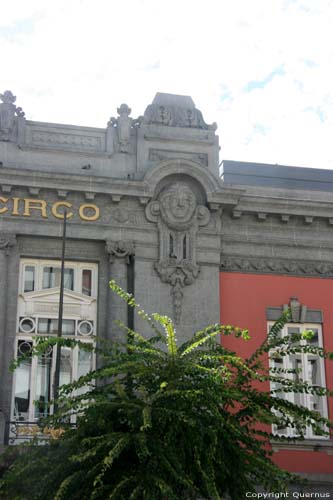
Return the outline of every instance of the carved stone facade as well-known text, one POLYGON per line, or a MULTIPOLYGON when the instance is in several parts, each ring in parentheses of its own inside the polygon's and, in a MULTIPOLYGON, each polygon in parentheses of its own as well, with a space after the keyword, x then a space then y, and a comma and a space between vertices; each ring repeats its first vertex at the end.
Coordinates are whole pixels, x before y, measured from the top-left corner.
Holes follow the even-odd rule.
POLYGON ((180 322, 184 286, 191 285, 198 276, 200 271, 196 256, 197 234, 199 227, 207 225, 210 218, 209 210, 203 205, 199 204, 194 192, 189 185, 183 182, 171 182, 159 194, 156 200, 147 205, 146 214, 148 220, 157 223, 159 231, 159 260, 155 264, 155 269, 163 282, 171 285, 171 293, 173 300, 174 319, 176 323, 180 322))
MULTIPOLYGON (((219 175, 219 142, 215 124, 208 125, 190 97, 158 93, 142 116, 132 118, 130 106, 122 103, 104 128, 83 127, 26 120, 21 108, 15 106, 16 98, 9 90, 0 95, 0 293, 0 366, 2 382, 0 389, 0 408, 7 423, 13 416, 13 380, 8 368, 19 332, 18 303, 22 288, 22 262, 31 259, 37 261, 40 269, 50 261, 60 259, 63 209, 67 208, 72 214, 67 226, 66 257, 82 275, 75 285, 81 294, 89 287, 89 263, 96 279, 96 332, 101 336, 113 340, 124 340, 114 323, 116 318, 150 336, 150 330, 140 317, 131 317, 127 308, 108 288, 108 281, 113 277, 125 290, 132 283, 137 301, 148 313, 157 312, 170 316, 177 325, 177 339, 185 342, 193 332, 220 321, 230 288, 221 294, 224 277, 236 284, 238 278, 267 281, 280 278, 294 284, 299 278, 306 288, 308 280, 330 283, 333 278, 333 205, 333 172, 325 171, 307 172, 297 168, 230 162, 225 162, 223 181, 219 175)), ((287 294, 265 305, 260 316, 266 329, 266 319, 274 320, 291 297, 298 295, 291 303, 296 322, 325 322, 319 305, 314 305, 291 287, 287 294)), ((242 291, 234 284, 235 302, 242 291)))
POLYGON ((115 258, 125 258, 128 263, 129 257, 135 255, 135 245, 133 241, 114 241, 106 240, 106 251, 109 257, 109 263, 113 263, 115 258))

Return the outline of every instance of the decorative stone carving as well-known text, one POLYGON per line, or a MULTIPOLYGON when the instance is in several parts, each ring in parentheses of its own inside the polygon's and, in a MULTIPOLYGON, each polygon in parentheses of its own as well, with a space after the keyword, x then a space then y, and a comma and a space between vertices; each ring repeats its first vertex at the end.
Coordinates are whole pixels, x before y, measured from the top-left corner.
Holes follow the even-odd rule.
POLYGON ((196 161, 204 166, 208 166, 208 155, 205 153, 183 152, 184 151, 173 151, 160 149, 150 148, 149 151, 149 160, 154 161, 161 161, 169 159, 177 159, 181 158, 196 161))
POLYGON ((266 319, 270 321, 275 321, 280 318, 283 312, 290 308, 291 314, 291 319, 290 317, 292 323, 323 323, 323 313, 321 310, 313 309, 308 308, 307 305, 300 303, 297 297, 291 297, 289 304, 283 304, 283 306, 277 307, 266 307, 266 319))
POLYGON ((129 213, 127 209, 125 208, 117 208, 112 211, 112 218, 118 222, 119 223, 125 223, 129 221, 129 213))
POLYGON ((144 223, 146 223, 146 220, 141 212, 136 210, 130 210, 122 206, 123 207, 118 207, 110 211, 110 219, 108 219, 108 223, 119 225, 137 225, 142 223, 141 219, 142 217, 144 223))
POLYGON ((205 206, 199 205, 195 193, 185 182, 175 182, 163 189, 157 200, 148 204, 146 208, 146 216, 148 220, 157 223, 160 235, 159 240, 159 261, 155 263, 155 269, 163 282, 171 285, 171 294, 173 299, 174 319, 177 324, 180 320, 184 287, 193 283, 199 273, 200 269, 196 262, 196 237, 199 226, 208 224, 210 217, 210 212, 205 206))
POLYGON ((89 151, 98 152, 102 151, 101 138, 96 136, 81 135, 75 134, 69 134, 52 132, 32 131, 32 143, 38 145, 46 145, 52 147, 57 146, 73 148, 78 148, 89 151))
POLYGON ((22 108, 15 105, 16 98, 11 91, 7 90, 2 94, 0 94, 0 98, 2 102, 0 105, 0 140, 5 141, 12 141, 16 139, 17 129, 17 122, 19 119, 24 120, 25 114, 22 110, 22 108))
POLYGON ((221 271, 230 271, 277 274, 284 274, 309 276, 332 277, 333 275, 333 264, 313 261, 300 261, 264 258, 232 257, 222 256, 221 261, 221 271))
POLYGON ((135 255, 135 245, 133 241, 127 241, 119 240, 121 241, 116 241, 106 240, 106 251, 109 256, 109 262, 113 263, 115 258, 126 258, 126 262, 129 263, 129 257, 135 255))
POLYGON ((147 107, 144 114, 143 123, 146 124, 156 124, 177 127, 181 127, 203 129, 215 131, 217 127, 216 122, 209 126, 205 123, 201 112, 197 109, 196 109, 192 98, 188 96, 171 95, 169 94, 157 93, 152 104, 147 107))
POLYGON ((131 112, 131 108, 129 108, 127 104, 122 104, 117 110, 119 116, 117 118, 111 117, 108 126, 116 127, 118 136, 119 151, 123 153, 129 153, 130 149, 130 140, 131 128, 133 124, 133 119, 129 117, 131 112))
POLYGON ((5 255, 9 255, 11 247, 15 246, 16 244, 16 236, 12 234, 4 233, 0 233, 0 251, 4 251, 5 255))

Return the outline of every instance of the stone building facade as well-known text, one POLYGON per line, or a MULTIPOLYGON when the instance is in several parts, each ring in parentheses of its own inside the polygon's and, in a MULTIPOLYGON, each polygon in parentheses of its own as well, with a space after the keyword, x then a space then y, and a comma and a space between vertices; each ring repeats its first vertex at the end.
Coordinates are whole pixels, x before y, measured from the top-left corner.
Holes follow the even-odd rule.
MULTIPOLYGON (((239 323, 254 320, 246 314, 251 308, 260 319, 258 339, 265 334, 267 325, 291 299, 299 312, 294 325, 318 323, 320 342, 333 351, 333 301, 329 286, 333 288, 333 172, 224 161, 222 179, 219 174, 219 143, 215 124, 208 125, 190 97, 158 93, 140 118, 131 118, 131 108, 122 103, 105 128, 97 128, 29 121, 9 90, 0 95, 0 376, 1 442, 15 440, 10 422, 31 422, 42 414, 51 395, 50 382, 54 369, 52 354, 43 360, 31 362, 14 375, 8 370, 15 354, 31 348, 35 334, 51 334, 56 332, 59 295, 59 263, 64 210, 68 212, 64 312, 65 334, 78 336, 88 342, 93 333, 114 341, 122 337, 114 319, 146 328, 137 317, 130 317, 126 307, 107 287, 111 276, 124 288, 134 293, 138 302, 149 312, 157 311, 173 317, 180 341, 207 324, 223 321, 239 323), (266 292, 276 286, 276 279, 284 280, 275 297, 266 292), (310 293, 303 299, 302 290, 317 290, 310 293), (254 296, 258 297, 257 306, 251 307, 254 296), (37 399, 42 402, 38 408, 32 402, 37 399)), ((312 435, 306 446, 296 452, 324 456, 322 470, 299 470, 322 482, 333 480, 333 445, 331 440, 321 441, 312 435)), ((91 367, 95 360, 80 357, 80 353, 64 352, 62 381, 69 381, 91 367)), ((333 377, 332 368, 321 368, 321 383, 333 377)), ((286 465, 294 450, 276 450, 286 465)), ((333 418, 333 404, 327 401, 320 409, 333 418)))

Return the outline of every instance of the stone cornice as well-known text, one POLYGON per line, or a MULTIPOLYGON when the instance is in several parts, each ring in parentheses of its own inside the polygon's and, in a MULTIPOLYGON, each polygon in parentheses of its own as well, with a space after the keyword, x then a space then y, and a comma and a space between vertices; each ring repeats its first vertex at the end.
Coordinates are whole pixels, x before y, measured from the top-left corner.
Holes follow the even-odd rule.
POLYGON ((251 258, 239 256, 222 256, 220 268, 221 271, 261 274, 281 274, 285 275, 330 278, 333 277, 333 263, 313 261, 301 261, 289 259, 259 258, 251 258))
POLYGON ((306 222, 310 224, 317 218, 329 218, 333 219, 333 193, 312 191, 278 190, 268 189, 259 193, 255 192, 251 193, 246 186, 242 186, 244 190, 240 198, 231 215, 235 218, 239 218, 247 214, 254 214, 258 220, 265 220, 270 216, 278 216, 282 222, 287 223, 295 216, 302 216, 307 218, 306 222))
MULTIPOLYGON (((123 196, 139 198, 140 204, 146 204, 154 195, 154 185, 147 180, 125 180, 99 176, 93 176, 78 174, 70 174, 53 172, 35 171, 24 168, 10 168, 2 167, 0 171, 0 186, 3 193, 10 193, 13 187, 22 187, 30 190, 33 188, 35 190, 45 189, 58 191, 59 197, 64 197, 64 193, 76 192, 85 193, 86 199, 89 192, 91 200, 97 194, 110 195, 113 202, 118 202, 123 196)), ((228 188, 221 187, 221 190, 213 192, 208 190, 207 194, 208 202, 212 210, 217 210, 220 206, 235 205, 243 191, 238 189, 228 188)), ((191 176, 191 171, 187 171, 187 175, 191 176)), ((170 175, 164 171, 164 172, 164 176, 170 175)))
POLYGON ((29 169, 19 168, 1 168, 0 175, 0 184, 4 192, 11 192, 8 188, 17 187, 23 187, 28 189, 32 186, 39 189, 58 190, 62 193, 76 192, 113 195, 119 197, 118 202, 123 195, 140 197, 147 196, 152 196, 149 187, 141 181, 130 181, 98 176, 93 176, 78 174, 68 174, 64 173, 35 171, 29 169))
MULTIPOLYGON (((277 216, 284 225, 289 223, 296 217, 304 217, 304 224, 311 225, 319 218, 327 220, 329 224, 333 225, 333 193, 310 193, 311 197, 307 198, 308 192, 299 192, 297 199, 292 191, 290 194, 283 191, 284 196, 278 197, 276 193, 261 195, 248 194, 244 188, 219 185, 218 181, 211 182, 209 175, 204 173, 203 169, 197 168, 200 175, 192 168, 188 168, 186 174, 195 178, 201 183, 206 176, 209 181, 205 183, 208 204, 212 210, 216 210, 220 207, 225 207, 233 218, 238 219, 247 214, 254 215, 258 222, 263 223, 271 216, 277 216)), ((3 192, 9 193, 13 187, 55 190, 60 193, 78 192, 89 193, 93 196, 98 194, 111 195, 113 201, 118 201, 124 196, 136 197, 146 202, 154 196, 154 183, 151 183, 152 171, 148 174, 144 180, 126 180, 103 176, 61 173, 55 172, 35 171, 25 168, 3 166, 0 171, 0 183, 3 192)), ((171 174, 164 168, 162 177, 171 174)), ((181 159, 179 163, 188 163, 181 159)), ((169 161, 170 165, 177 162, 169 161)))

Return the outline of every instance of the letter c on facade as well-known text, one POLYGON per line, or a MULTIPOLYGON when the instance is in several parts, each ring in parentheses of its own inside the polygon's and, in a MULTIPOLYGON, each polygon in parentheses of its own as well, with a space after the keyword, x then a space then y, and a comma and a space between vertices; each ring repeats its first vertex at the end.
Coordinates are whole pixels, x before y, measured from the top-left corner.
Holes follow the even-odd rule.
MULTIPOLYGON (((8 207, 2 207, 4 208, 0 208, 0 214, 4 213, 8 211, 8 207)), ((0 197, 0 202, 5 203, 9 202, 8 201, 8 198, 0 197)))
MULTIPOLYGON (((68 202, 62 201, 58 201, 60 202, 57 202, 52 205, 51 212, 53 216, 59 219, 64 219, 64 213, 62 213, 58 212, 58 208, 62 206, 62 207, 71 208, 72 206, 72 204, 68 202)), ((67 219, 69 219, 73 217, 73 212, 67 212, 67 219)))

